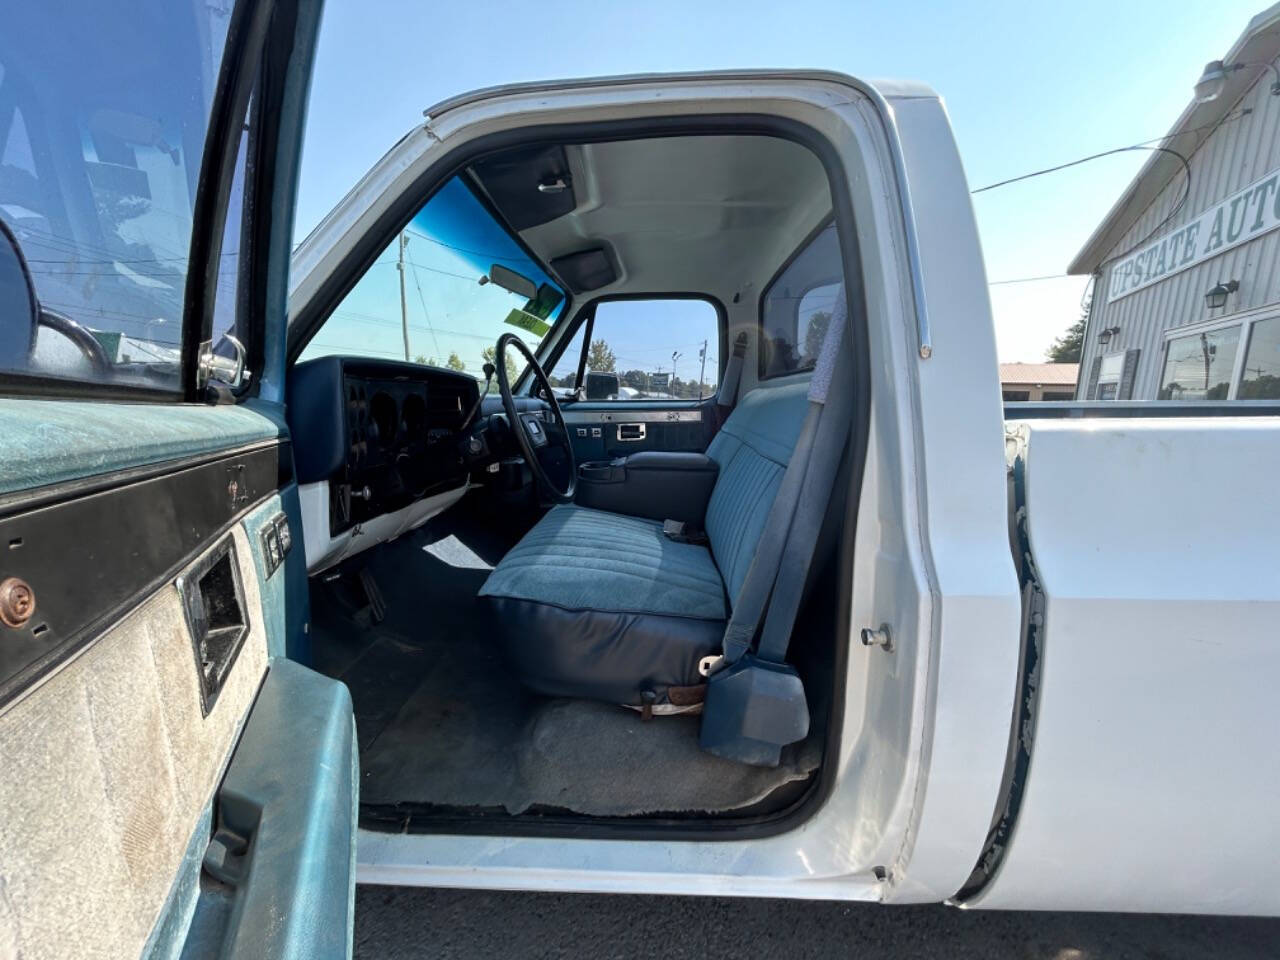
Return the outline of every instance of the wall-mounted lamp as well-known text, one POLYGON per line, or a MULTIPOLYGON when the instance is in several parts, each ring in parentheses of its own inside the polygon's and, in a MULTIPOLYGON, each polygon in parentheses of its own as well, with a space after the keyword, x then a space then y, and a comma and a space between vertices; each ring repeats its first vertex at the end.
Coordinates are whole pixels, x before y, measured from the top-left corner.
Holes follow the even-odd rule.
POLYGON ((1220 282, 1206 292, 1205 299, 1207 309, 1212 310, 1223 308, 1226 304, 1229 295, 1236 292, 1239 288, 1239 280, 1232 279, 1226 282, 1220 282))
POLYGON ((1110 343, 1113 337, 1121 331, 1119 325, 1102 329, 1098 335, 1098 340, 1099 344, 1105 346, 1110 343))
POLYGON ((1194 94, 1196 103, 1208 103, 1220 96, 1225 86, 1228 74, 1251 67, 1265 67, 1271 69, 1276 78, 1270 89, 1271 95, 1280 95, 1280 70, 1271 62, 1243 62, 1226 65, 1220 60, 1214 60, 1205 65, 1204 71, 1194 87, 1194 94))

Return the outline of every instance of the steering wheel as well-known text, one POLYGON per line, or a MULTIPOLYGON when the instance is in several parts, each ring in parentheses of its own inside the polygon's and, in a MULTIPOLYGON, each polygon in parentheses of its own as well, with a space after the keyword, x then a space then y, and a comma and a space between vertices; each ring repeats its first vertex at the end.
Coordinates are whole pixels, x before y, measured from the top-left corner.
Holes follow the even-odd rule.
POLYGON ((498 337, 495 355, 495 364, 500 393, 507 418, 526 462, 544 490, 555 502, 572 503, 576 487, 577 469, 569 434, 559 405, 547 377, 530 350, 517 335, 507 332, 498 337), (548 422, 534 411, 521 412, 517 410, 508 376, 504 353, 508 346, 514 346, 524 357, 550 403, 552 421, 548 422), (566 484, 560 486, 552 479, 550 467, 557 467, 555 454, 561 453, 568 468, 566 484))
MULTIPOLYGON (((38 315, 38 325, 46 327, 71 341, 88 363, 96 375, 103 376, 108 372, 111 363, 102 345, 88 329, 67 315, 45 308, 41 308, 38 315)), ((32 353, 35 349, 35 340, 32 344, 32 353)))

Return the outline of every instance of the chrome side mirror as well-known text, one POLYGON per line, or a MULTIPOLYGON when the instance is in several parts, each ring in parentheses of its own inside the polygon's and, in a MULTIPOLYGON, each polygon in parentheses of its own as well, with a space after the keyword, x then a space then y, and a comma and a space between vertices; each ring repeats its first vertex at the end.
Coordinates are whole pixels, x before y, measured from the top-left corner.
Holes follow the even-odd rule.
POLYGON ((226 342, 232 345, 235 352, 233 357, 224 356, 216 352, 212 341, 206 341, 200 346, 197 376, 199 389, 203 389, 209 382, 215 380, 237 391, 246 381, 245 363, 246 359, 246 350, 241 341, 231 334, 224 334, 219 344, 226 342))

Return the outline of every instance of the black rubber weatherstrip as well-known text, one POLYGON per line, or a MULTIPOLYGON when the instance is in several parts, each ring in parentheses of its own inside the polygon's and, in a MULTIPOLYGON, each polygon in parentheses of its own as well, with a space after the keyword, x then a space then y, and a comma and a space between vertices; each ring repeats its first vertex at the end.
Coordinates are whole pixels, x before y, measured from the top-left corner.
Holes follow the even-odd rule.
POLYGON ((206 133, 192 216, 192 231, 185 290, 182 335, 182 384, 188 402, 200 399, 197 387, 198 345, 209 337, 219 278, 221 245, 241 139, 244 133, 251 94, 258 79, 262 53, 270 27, 274 4, 269 2, 252 3, 242 0, 233 6, 224 52, 210 110, 210 122, 206 133))
POLYGON ((1019 574, 1022 590, 1022 642, 1019 676, 1014 702, 1007 763, 988 835, 971 874, 953 898, 956 903, 966 903, 981 893, 997 875, 1015 828, 1030 769, 1038 715, 1040 667, 1043 657, 1044 631, 1044 598, 1039 575, 1032 556, 1028 533, 1025 492, 1025 463, 1019 456, 1013 464, 1012 476, 1019 574))
POLYGON ((172 578, 252 508, 277 491, 283 475, 281 463, 291 462, 288 444, 274 443, 233 451, 194 466, 185 463, 162 475, 124 481, 119 485, 12 513, 0 520, 0 550, 4 551, 6 575, 20 578, 30 585, 36 602, 35 614, 20 628, 0 627, 0 707, 104 632, 172 578))

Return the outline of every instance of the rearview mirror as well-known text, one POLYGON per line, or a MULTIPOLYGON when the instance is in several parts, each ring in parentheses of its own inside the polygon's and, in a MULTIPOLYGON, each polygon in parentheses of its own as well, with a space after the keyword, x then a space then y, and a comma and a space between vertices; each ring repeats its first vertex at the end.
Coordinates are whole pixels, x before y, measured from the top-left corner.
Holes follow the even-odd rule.
POLYGON ((536 298, 538 291, 537 284, 531 279, 507 267, 497 264, 493 264, 490 269, 487 280, 512 293, 530 300, 536 298))

